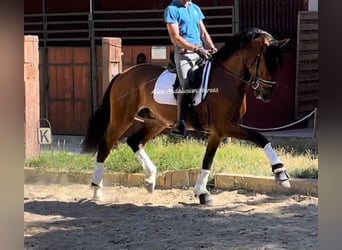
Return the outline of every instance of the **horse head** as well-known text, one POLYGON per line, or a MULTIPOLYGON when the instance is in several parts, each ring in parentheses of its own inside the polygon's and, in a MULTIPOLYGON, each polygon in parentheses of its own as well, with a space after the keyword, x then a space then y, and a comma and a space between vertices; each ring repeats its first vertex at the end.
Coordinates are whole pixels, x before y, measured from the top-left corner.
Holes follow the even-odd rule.
POLYGON ((256 98, 265 102, 271 101, 274 89, 276 85, 274 78, 276 70, 282 66, 283 59, 282 48, 284 46, 288 43, 289 39, 275 40, 271 35, 266 32, 261 32, 261 36, 257 38, 253 39, 248 47, 252 52, 250 53, 251 55, 247 61, 247 68, 250 75, 251 76, 249 82, 250 85, 253 89, 254 94, 256 98))
POLYGON ((223 67, 230 75, 253 88, 253 91, 256 98, 265 102, 269 102, 272 98, 273 89, 276 85, 274 78, 276 70, 282 66, 283 56, 282 47, 288 43, 289 39, 277 40, 267 32, 257 28, 253 28, 242 31, 230 39, 213 57, 214 61, 223 67))

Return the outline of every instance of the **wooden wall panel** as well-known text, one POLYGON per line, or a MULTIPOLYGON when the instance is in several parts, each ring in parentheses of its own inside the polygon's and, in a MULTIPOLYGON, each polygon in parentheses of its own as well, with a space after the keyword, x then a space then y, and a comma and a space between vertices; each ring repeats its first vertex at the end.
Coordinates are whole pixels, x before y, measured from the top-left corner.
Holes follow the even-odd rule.
POLYGON ((296 118, 298 119, 306 115, 318 107, 318 32, 318 12, 310 11, 303 11, 298 14, 297 48, 296 75, 296 93, 295 110, 296 118))
POLYGON ((284 48, 287 53, 296 53, 296 41, 297 19, 297 15, 299 11, 306 11, 308 8, 308 0, 264 0, 260 1, 252 0, 239 0, 239 29, 242 30, 251 27, 257 27, 265 30, 272 34, 276 39, 291 38, 290 43, 284 48))
POLYGON ((81 135, 85 133, 87 121, 91 113, 91 96, 90 83, 91 77, 90 66, 90 48, 52 47, 48 49, 48 62, 49 82, 48 101, 49 105, 48 118, 52 125, 52 132, 55 134, 77 134, 81 135))

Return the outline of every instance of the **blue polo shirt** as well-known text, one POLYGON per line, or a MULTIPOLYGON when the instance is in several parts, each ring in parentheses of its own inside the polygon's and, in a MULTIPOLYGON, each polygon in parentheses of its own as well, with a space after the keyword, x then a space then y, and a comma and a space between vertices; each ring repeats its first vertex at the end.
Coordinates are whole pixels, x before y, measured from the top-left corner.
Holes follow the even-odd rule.
POLYGON ((189 1, 188 9, 181 3, 177 0, 173 0, 171 4, 165 9, 164 14, 164 18, 166 23, 178 23, 179 27, 179 34, 187 41, 192 44, 202 44, 200 36, 200 29, 199 22, 205 18, 199 6, 189 1))

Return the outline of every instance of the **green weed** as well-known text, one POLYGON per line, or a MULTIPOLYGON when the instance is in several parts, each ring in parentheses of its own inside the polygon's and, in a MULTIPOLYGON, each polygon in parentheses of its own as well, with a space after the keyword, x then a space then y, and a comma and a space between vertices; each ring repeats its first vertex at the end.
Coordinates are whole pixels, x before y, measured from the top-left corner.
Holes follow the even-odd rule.
MULTIPOLYGON (((175 141, 170 139, 166 136, 160 136, 146 144, 146 151, 158 169, 159 173, 168 171, 186 169, 200 169, 205 152, 206 144, 204 140, 191 139, 175 141)), ((213 162, 212 173, 219 173, 242 174, 260 176, 272 176, 271 168, 265 155, 262 149, 248 143, 233 140, 228 143, 222 143, 218 149, 213 162)), ((27 161, 24 166, 48 170, 67 171, 76 173, 89 171, 93 171, 96 156, 84 154, 73 154, 69 152, 61 151, 53 151, 55 152, 43 151, 39 157, 27 161)), ((317 156, 309 151, 301 153, 293 152, 287 148, 280 148, 274 148, 284 163, 291 177, 304 178, 318 178, 318 163, 317 156)), ((143 172, 140 164, 129 147, 125 144, 120 144, 117 148, 112 151, 105 163, 106 171, 118 172, 135 173, 143 172)))

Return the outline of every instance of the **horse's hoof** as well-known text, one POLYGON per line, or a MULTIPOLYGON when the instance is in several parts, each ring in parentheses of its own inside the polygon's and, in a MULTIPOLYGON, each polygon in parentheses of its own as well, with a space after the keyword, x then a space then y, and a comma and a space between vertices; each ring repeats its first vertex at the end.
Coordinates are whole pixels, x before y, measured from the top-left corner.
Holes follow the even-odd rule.
POLYGON ((154 184, 152 183, 145 183, 145 187, 149 193, 153 193, 154 189, 154 184))
POLYGON ((99 190, 94 190, 93 197, 92 196, 92 201, 104 201, 103 195, 101 190, 97 189, 99 190))
POLYGON ((98 185, 93 183, 92 182, 91 187, 93 190, 93 195, 92 200, 95 201, 101 201, 105 200, 103 198, 103 194, 101 185, 98 185))
POLYGON ((154 189, 155 189, 156 181, 156 172, 153 172, 146 176, 149 176, 145 178, 145 187, 149 193, 153 193, 154 189))
POLYGON ((210 206, 214 205, 213 204, 213 200, 209 194, 207 193, 203 194, 200 194, 199 197, 200 204, 210 206))
POLYGON ((103 197, 99 196, 93 196, 91 200, 93 201, 97 201, 102 202, 104 201, 103 197))
POLYGON ((286 170, 276 173, 275 174, 275 178, 277 183, 281 186, 285 188, 291 188, 291 185, 289 180, 289 176, 286 170))
POLYGON ((291 185, 289 180, 285 180, 287 181, 283 181, 280 183, 278 184, 285 188, 291 188, 291 185))

